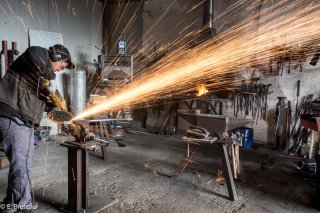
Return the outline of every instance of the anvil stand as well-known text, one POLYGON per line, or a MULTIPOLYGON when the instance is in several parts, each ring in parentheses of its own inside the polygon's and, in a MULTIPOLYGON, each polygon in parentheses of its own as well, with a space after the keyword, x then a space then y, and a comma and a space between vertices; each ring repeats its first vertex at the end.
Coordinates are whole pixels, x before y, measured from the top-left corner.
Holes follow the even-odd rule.
POLYGON ((77 142, 66 142, 60 145, 68 148, 68 204, 64 210, 67 212, 83 212, 87 209, 89 205, 88 198, 89 194, 88 187, 89 180, 88 165, 88 150, 92 150, 92 145, 88 146, 85 144, 81 144, 77 142))
POLYGON ((66 212, 84 212, 88 213, 101 211, 118 202, 118 199, 114 200, 111 196, 109 197, 105 195, 93 195, 89 193, 89 173, 88 169, 89 159, 89 155, 88 151, 94 151, 99 142, 95 141, 88 141, 83 144, 74 141, 72 142, 65 142, 60 145, 68 148, 68 204, 59 210, 66 212), (89 205, 89 194, 91 200, 89 205))
POLYGON ((89 160, 88 151, 94 151, 96 147, 99 143, 95 141, 87 141, 86 143, 82 144, 78 142, 66 142, 60 145, 68 148, 68 204, 61 210, 65 212, 98 212, 103 209, 117 202, 117 200, 115 201, 111 198, 106 197, 105 195, 101 196, 97 195, 90 195, 90 197, 93 196, 89 207, 89 175, 88 166, 89 160))

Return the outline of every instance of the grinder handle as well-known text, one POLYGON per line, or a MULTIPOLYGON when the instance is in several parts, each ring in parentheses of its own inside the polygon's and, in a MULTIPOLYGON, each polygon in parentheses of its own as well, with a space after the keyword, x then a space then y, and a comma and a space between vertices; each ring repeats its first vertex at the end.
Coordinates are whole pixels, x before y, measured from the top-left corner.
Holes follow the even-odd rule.
POLYGON ((52 91, 49 95, 49 98, 55 106, 57 106, 61 108, 61 110, 65 111, 67 110, 67 106, 66 102, 61 96, 58 90, 57 89, 55 93, 53 92, 52 91))

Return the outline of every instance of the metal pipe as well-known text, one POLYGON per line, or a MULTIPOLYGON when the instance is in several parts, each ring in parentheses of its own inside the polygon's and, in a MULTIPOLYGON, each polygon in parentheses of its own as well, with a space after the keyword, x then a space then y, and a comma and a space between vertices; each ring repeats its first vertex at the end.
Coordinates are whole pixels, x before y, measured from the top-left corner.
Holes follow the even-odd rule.
POLYGON ((8 69, 8 50, 7 41, 2 41, 2 54, 4 54, 4 58, 5 62, 4 64, 5 68, 4 71, 6 72, 8 69))
POLYGON ((9 66, 15 61, 19 54, 19 51, 17 49, 17 42, 13 42, 11 43, 12 45, 12 49, 9 51, 11 52, 10 61, 8 58, 9 66))
POLYGON ((93 122, 101 122, 116 121, 130 121, 133 119, 131 118, 107 118, 103 119, 96 119, 86 120, 84 121, 93 122))
POLYGON ((1 78, 3 78, 6 72, 5 67, 5 55, 1 53, 0 56, 1 54, 1 63, 0 61, 1 66, 0 71, 1 69, 1 78))

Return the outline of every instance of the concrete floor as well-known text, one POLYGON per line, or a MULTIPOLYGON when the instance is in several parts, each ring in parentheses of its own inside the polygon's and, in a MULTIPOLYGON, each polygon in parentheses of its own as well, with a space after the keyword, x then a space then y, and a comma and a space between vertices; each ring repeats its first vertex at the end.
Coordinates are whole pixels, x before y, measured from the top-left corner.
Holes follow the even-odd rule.
MULTIPOLYGON (((220 156, 215 145, 203 147, 197 150, 197 155, 193 158, 197 163, 193 164, 194 169, 188 168, 180 175, 179 179, 170 178, 186 150, 186 144, 177 139, 138 132, 131 134, 125 134, 123 143, 127 143, 127 147, 118 147, 115 142, 109 146, 107 159, 103 160, 93 154, 90 155, 90 207, 107 207, 102 212, 210 212, 300 212, 319 212, 311 207, 311 197, 314 190, 303 180, 304 176, 295 168, 298 158, 283 156, 274 152, 260 149, 256 150, 252 149, 240 150, 240 156, 242 167, 241 179, 236 181, 236 187, 239 198, 236 202, 227 199, 227 188, 224 181, 218 182, 214 181, 221 166, 220 156), (147 170, 146 165, 153 168, 147 170)), ((35 152, 34 160, 33 183, 37 202, 40 206, 33 212, 57 212, 60 207, 67 203, 67 149, 59 145, 61 136, 47 142, 42 142, 35 152)), ((5 196, 8 169, 1 169, 0 174, 0 198, 5 196)))

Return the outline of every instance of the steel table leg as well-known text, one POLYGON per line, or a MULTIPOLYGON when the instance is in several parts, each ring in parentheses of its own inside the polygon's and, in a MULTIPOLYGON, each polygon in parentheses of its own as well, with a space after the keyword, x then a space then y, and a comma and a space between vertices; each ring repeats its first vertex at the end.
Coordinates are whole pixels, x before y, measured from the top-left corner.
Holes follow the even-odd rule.
POLYGON ((228 154, 226 144, 225 144, 218 145, 221 147, 222 159, 223 166, 222 167, 224 176, 225 175, 228 191, 229 197, 231 200, 235 200, 237 199, 237 195, 234 182, 232 171, 228 154))
POLYGON ((88 208, 88 192, 89 174, 87 169, 88 161, 88 151, 86 150, 74 148, 72 147, 68 147, 68 205, 67 207, 69 211, 76 212, 88 208))

